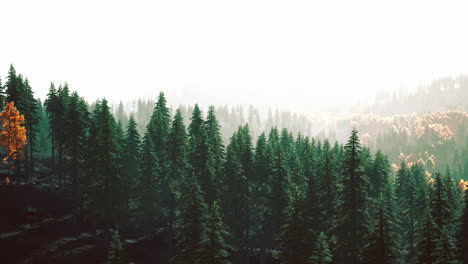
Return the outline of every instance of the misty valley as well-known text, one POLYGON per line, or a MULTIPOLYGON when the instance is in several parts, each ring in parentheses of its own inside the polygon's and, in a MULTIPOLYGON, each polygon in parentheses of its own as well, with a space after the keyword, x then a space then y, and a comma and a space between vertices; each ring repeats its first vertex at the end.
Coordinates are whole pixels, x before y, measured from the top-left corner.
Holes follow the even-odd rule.
POLYGON ((223 106, 190 104, 171 107, 162 91, 157 98, 115 103, 103 99, 88 101, 67 84, 51 83, 45 100, 36 97, 27 78, 11 67, 0 85, 2 162, 0 192, 2 216, 0 220, 0 243, 2 263, 130 263, 215 264, 240 263, 244 264, 409 263, 468 263, 468 104, 468 79, 462 76, 437 80, 413 93, 404 93, 390 97, 377 97, 375 103, 358 110, 352 105, 347 111, 356 113, 345 117, 329 116, 321 119, 280 109, 261 110, 253 106, 223 106), (434 111, 427 111, 427 102, 434 101, 434 111))

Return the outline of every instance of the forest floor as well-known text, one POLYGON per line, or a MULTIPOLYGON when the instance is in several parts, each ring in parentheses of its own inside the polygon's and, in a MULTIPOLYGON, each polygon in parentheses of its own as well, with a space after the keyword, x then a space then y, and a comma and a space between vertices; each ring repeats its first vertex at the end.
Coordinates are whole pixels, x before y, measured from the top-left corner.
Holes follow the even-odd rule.
MULTIPOLYGON (((98 230, 94 229, 76 216, 76 207, 65 195, 54 190, 53 186, 34 182, 18 182, 7 185, 0 183, 0 251, 2 263, 105 263, 107 255, 107 246, 103 241, 101 234, 98 230)), ((128 262, 141 263, 168 263, 168 249, 162 238, 162 234, 151 235, 132 232, 123 232, 121 239, 125 249, 128 262)))

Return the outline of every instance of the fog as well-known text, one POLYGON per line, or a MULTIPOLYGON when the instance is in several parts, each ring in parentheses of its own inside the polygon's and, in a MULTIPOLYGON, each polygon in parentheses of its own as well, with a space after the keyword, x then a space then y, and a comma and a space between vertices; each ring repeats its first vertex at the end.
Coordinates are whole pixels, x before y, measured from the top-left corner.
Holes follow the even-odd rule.
POLYGON ((113 101, 126 100, 142 97, 156 97, 159 91, 165 91, 171 103, 251 104, 308 113, 324 107, 371 102, 380 92, 412 87, 442 76, 453 76, 468 72, 468 38, 465 33, 468 20, 463 2, 401 1, 382 3, 374 1, 298 1, 285 3, 281 1, 159 1, 131 1, 81 1, 80 2, 49 1, 4 1, 0 2, 2 33, 0 56, 0 76, 4 80, 11 62, 16 69, 28 77, 37 96, 44 98, 50 82, 61 83, 66 82, 88 100, 105 97, 113 101))

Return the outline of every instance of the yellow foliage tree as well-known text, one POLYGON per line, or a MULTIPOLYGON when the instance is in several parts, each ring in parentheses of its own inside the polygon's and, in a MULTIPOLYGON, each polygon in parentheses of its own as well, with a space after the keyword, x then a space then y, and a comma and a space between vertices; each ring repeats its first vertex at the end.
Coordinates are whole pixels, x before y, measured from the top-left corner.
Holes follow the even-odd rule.
POLYGON ((0 136, 0 143, 5 147, 7 152, 5 158, 2 160, 8 165, 9 171, 9 176, 11 171, 11 161, 18 159, 19 154, 25 149, 27 142, 26 129, 24 126, 25 120, 24 116, 17 110, 13 102, 10 102, 5 105, 3 112, 0 113, 0 119, 2 123, 2 130, 0 136))

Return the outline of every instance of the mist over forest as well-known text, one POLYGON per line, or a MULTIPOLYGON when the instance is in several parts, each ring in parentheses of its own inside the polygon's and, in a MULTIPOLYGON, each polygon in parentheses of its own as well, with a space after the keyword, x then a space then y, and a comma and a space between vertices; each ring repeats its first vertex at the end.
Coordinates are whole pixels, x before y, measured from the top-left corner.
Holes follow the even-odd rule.
POLYGON ((111 1, 1 0, 0 5, 1 44, 0 53, 0 263, 197 264, 468 264, 468 65, 467 4, 463 1, 366 1, 275 1, 255 0, 221 1, 211 0, 189 1, 111 1))

